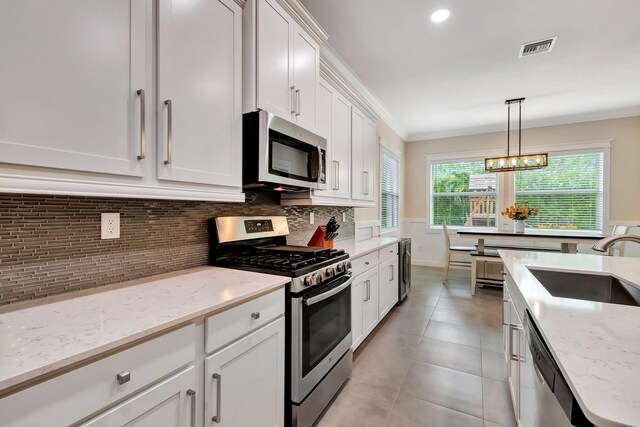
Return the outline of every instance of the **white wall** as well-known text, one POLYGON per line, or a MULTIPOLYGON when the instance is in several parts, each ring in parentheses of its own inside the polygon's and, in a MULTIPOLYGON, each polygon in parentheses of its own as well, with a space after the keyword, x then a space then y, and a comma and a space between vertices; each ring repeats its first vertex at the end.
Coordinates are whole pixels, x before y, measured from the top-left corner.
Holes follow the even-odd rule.
MULTIPOLYGON (((537 128, 522 129, 523 152, 529 146, 584 142, 597 140, 612 139, 611 156, 609 225, 617 224, 634 226, 640 224, 640 116, 537 128)), ((404 217, 402 221, 402 235, 413 239, 412 249, 414 263, 425 265, 441 265, 443 261, 444 245, 442 232, 428 229, 427 219, 426 156, 436 154, 489 150, 504 148, 506 143, 506 132, 456 137, 406 143, 405 154, 404 217)), ((640 256, 640 246, 632 243, 626 246, 627 256, 640 256)), ((452 235, 452 244, 472 244, 473 240, 460 239, 452 235)), ((640 234, 640 228, 632 228, 631 233, 640 234)), ((588 252, 588 246, 579 247, 579 251, 588 252)))

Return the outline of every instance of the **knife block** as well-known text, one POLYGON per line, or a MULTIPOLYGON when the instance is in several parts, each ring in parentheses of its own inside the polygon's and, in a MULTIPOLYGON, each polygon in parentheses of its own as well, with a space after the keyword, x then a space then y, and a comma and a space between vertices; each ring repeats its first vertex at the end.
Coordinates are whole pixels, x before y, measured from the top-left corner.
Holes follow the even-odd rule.
POLYGON ((316 230, 306 246, 312 247, 333 248, 333 240, 327 241, 325 240, 326 234, 325 226, 319 226, 316 230))

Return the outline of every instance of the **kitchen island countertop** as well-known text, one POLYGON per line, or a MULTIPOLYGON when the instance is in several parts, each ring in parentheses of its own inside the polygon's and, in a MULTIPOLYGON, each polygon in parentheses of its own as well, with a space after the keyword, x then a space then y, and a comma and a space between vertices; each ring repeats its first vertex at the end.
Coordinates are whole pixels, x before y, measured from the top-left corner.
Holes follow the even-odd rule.
POLYGON ((530 271, 529 266, 545 270, 604 275, 611 275, 640 288, 640 259, 582 254, 568 254, 499 250, 505 266, 515 282, 512 299, 523 301, 533 316, 545 340, 579 404, 587 417, 598 426, 640 426, 640 307, 596 302, 552 296, 530 271))

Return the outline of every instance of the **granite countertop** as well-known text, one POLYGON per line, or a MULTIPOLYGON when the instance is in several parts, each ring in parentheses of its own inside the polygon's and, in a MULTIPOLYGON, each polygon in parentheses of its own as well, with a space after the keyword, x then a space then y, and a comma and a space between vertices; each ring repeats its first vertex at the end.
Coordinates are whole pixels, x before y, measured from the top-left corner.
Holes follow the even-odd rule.
POLYGON ((516 283, 517 300, 523 300, 535 319, 558 365, 586 416, 598 426, 640 426, 640 307, 620 305, 554 297, 546 290, 526 267, 534 267, 547 270, 611 275, 640 288, 640 259, 582 254, 565 254, 499 250, 504 264, 516 283))
POLYGON ((67 299, 0 314, 0 390, 31 380, 49 372, 75 364, 88 358, 127 344, 251 298, 283 287, 290 279, 285 277, 213 267, 199 267, 139 284, 67 299))
POLYGON ((353 259, 374 251, 391 244, 397 243, 399 239, 395 237, 377 237, 358 242, 354 239, 334 240, 334 249, 344 249, 350 256, 353 259))

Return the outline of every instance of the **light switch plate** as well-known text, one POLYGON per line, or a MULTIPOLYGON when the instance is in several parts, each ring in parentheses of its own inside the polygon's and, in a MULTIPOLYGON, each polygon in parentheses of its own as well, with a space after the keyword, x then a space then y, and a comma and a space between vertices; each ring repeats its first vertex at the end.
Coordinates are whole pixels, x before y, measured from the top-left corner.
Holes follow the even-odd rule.
POLYGON ((315 221, 315 217, 313 212, 311 212, 309 216, 309 223, 310 225, 314 225, 315 221))
POLYGON ((345 222, 346 222, 346 212, 343 212, 342 215, 342 221, 345 222))
POLYGON ((101 213, 101 239, 113 239, 120 238, 120 213, 101 213))

